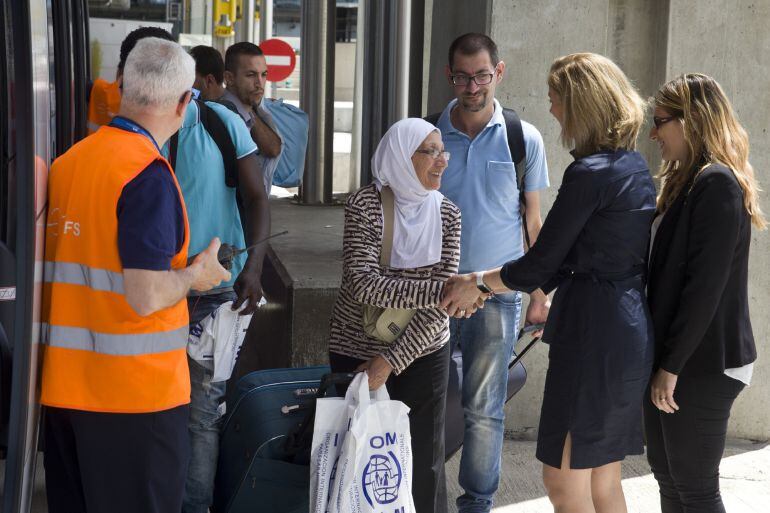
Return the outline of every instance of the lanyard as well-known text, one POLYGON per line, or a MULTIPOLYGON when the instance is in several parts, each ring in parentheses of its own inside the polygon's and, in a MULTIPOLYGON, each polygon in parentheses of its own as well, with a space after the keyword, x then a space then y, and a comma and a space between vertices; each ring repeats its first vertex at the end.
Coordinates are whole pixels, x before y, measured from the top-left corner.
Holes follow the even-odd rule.
POLYGON ((143 135, 149 139, 155 146, 160 153, 160 149, 157 144, 152 135, 145 129, 133 121, 127 118, 119 116, 115 116, 110 123, 110 126, 143 135))

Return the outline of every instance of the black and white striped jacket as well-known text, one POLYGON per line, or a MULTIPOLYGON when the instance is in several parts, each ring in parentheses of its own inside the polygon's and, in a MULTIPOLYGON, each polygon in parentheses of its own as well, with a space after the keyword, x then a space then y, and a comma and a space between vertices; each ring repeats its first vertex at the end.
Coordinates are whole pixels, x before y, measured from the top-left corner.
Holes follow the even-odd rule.
POLYGON ((447 313, 438 309, 445 281, 459 269, 461 218, 459 209, 445 197, 441 206, 443 230, 443 247, 440 261, 432 265, 414 269, 395 269, 379 266, 383 222, 381 198, 374 184, 361 188, 349 197, 346 204, 343 250, 343 278, 331 319, 330 352, 365 360, 380 354, 390 363, 396 374, 400 373, 415 359, 440 349, 449 341, 449 325, 447 313), (362 331, 362 307, 363 303, 383 307, 419 309, 401 336, 390 344, 371 338, 362 331))

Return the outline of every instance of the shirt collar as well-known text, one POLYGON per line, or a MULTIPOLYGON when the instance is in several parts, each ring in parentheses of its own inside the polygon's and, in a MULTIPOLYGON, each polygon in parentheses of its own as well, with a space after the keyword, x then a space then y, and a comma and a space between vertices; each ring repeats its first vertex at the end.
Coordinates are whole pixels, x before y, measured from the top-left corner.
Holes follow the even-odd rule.
MULTIPOLYGON (((458 101, 455 97, 447 106, 442 113, 438 121, 438 128, 441 130, 442 134, 455 133, 463 133, 452 125, 450 113, 457 103, 458 101)), ((498 125, 504 125, 505 122, 503 114, 503 108, 497 100, 493 98, 494 106, 494 111, 492 116, 484 129, 498 125)))
POLYGON ((112 120, 109 125, 110 126, 142 135, 148 138, 153 144, 160 153, 160 148, 151 133, 143 127, 134 121, 122 116, 115 116, 112 120))
POLYGON ((181 128, 186 129, 194 126, 200 123, 200 109, 198 105, 195 100, 191 100, 187 107, 181 128))
POLYGON ((232 92, 226 89, 222 98, 234 104, 240 115, 247 123, 252 121, 252 110, 247 106, 232 92))

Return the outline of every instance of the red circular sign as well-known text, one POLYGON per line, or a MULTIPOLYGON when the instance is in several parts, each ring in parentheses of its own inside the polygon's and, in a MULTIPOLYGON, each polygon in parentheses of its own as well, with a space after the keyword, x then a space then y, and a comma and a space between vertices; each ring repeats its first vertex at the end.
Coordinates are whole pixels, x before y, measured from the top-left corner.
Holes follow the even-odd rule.
POLYGON ((290 76, 294 69, 296 64, 296 55, 294 49, 287 43, 281 39, 273 38, 261 42, 259 46, 264 53, 268 69, 267 76, 267 80, 273 82, 284 80, 290 76))

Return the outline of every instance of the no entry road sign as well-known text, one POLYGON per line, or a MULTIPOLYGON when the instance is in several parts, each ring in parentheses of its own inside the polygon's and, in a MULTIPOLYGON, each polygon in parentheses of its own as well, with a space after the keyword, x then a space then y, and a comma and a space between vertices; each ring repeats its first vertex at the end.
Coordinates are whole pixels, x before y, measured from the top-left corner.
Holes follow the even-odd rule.
POLYGON ((294 69, 296 64, 296 56, 293 48, 287 43, 281 39, 273 38, 261 42, 259 45, 265 55, 267 65, 268 69, 267 80, 273 82, 284 80, 290 76, 294 69))

